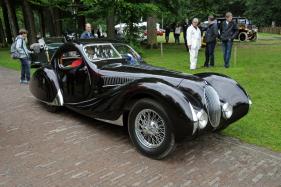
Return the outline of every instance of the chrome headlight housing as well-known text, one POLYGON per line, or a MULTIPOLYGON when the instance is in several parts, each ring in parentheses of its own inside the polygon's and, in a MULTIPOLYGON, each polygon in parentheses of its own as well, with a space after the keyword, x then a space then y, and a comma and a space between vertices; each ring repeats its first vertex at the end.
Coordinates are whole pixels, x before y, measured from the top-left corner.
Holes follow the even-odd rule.
POLYGON ((208 116, 206 112, 202 109, 201 111, 200 109, 199 113, 198 111, 196 115, 198 119, 198 125, 200 129, 203 129, 207 126, 208 122, 208 116))
POLYGON ((223 103, 222 106, 222 110, 223 116, 225 119, 229 119, 232 115, 233 113, 233 109, 232 105, 231 105, 228 103, 223 103))

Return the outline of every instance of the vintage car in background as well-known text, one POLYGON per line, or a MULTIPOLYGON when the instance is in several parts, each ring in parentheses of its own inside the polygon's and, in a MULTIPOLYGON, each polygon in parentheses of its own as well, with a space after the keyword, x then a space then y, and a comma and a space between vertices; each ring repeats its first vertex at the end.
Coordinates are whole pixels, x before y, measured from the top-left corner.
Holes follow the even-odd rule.
MULTIPOLYGON (((257 40, 257 38, 258 28, 254 25, 251 22, 251 21, 244 17, 233 17, 233 21, 236 22, 239 30, 239 33, 236 38, 237 39, 240 41, 246 41, 248 40, 253 41, 257 40)), ((220 28, 220 24, 227 19, 225 18, 217 18, 216 21, 217 19, 218 28, 220 28)))
POLYGON ((132 142, 141 153, 151 158, 158 159, 164 158, 175 149, 176 141, 188 137, 192 138, 209 131, 214 132, 225 128, 247 114, 250 108, 251 101, 245 90, 234 80, 222 74, 214 73, 187 74, 145 64, 140 55, 132 48, 125 44, 106 41, 92 41, 67 42, 57 47, 49 62, 37 69, 33 75, 30 84, 30 91, 38 100, 46 104, 47 110, 56 111, 62 107, 66 107, 83 115, 107 122, 123 126, 128 129, 129 135, 132 142))

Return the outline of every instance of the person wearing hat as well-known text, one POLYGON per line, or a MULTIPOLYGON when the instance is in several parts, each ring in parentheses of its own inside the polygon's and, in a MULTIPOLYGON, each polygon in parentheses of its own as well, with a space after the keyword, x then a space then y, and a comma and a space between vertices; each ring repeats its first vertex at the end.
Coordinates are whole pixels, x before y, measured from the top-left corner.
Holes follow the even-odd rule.
POLYGON ((205 56, 205 60, 204 67, 214 67, 215 62, 214 61, 214 52, 216 44, 216 42, 218 35, 218 28, 216 22, 215 24, 215 19, 212 15, 208 17, 208 26, 205 35, 206 41, 205 56))
POLYGON ((19 59, 21 63, 21 74, 20 83, 23 84, 28 84, 30 80, 30 53, 32 53, 32 51, 28 50, 28 49, 26 45, 27 34, 28 34, 27 30, 24 29, 20 29, 19 31, 19 35, 17 36, 15 40, 16 42, 16 49, 20 55, 19 58, 19 59))

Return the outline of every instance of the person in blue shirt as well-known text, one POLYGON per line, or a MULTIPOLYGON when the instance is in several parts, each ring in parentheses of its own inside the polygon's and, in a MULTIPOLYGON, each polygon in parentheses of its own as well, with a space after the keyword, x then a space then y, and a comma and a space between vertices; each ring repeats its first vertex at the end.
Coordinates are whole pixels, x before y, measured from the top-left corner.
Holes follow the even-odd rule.
POLYGON ((85 31, 81 34, 80 38, 83 39, 89 39, 94 38, 94 35, 92 33, 92 28, 90 23, 86 23, 85 26, 85 31))

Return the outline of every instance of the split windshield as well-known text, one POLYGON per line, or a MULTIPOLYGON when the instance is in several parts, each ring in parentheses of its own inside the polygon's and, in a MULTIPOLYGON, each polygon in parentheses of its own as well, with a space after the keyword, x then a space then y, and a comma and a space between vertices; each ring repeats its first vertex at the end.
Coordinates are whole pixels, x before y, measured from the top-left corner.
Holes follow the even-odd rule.
POLYGON ((112 45, 113 44, 88 44, 90 45, 85 45, 84 50, 85 53, 87 58, 91 61, 93 61, 105 59, 120 59, 121 57, 121 56, 118 52, 112 45))

